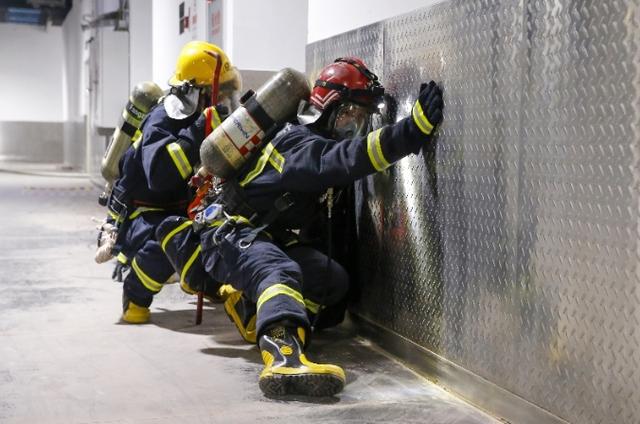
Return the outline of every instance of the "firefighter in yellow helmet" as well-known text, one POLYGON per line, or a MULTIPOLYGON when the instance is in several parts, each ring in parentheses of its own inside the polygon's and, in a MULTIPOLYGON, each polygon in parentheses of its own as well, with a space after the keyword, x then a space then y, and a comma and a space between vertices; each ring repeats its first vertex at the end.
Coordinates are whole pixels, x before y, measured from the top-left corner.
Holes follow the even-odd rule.
MULTIPOLYGON (((124 278, 122 319, 129 323, 144 323, 150 319, 149 307, 154 296, 174 273, 174 268, 163 252, 161 244, 155 237, 155 229, 168 215, 186 216, 188 204, 193 194, 188 183, 198 165, 200 145, 206 136, 218 126, 229 110, 218 105, 240 89, 240 79, 225 53, 216 45, 201 41, 191 41, 184 46, 178 58, 174 75, 169 79, 170 91, 151 111, 142 123, 140 130, 131 146, 120 161, 120 177, 116 181, 108 203, 110 221, 117 226, 117 238, 112 252, 119 259, 114 275, 122 281, 123 271, 127 272, 124 278)), ((219 285, 197 267, 184 267, 180 273, 180 283, 187 291, 203 289, 206 294, 215 294, 219 285)), ((190 253, 191 263, 198 260, 199 250, 190 253)))
POLYGON ((216 97, 219 102, 227 101, 240 91, 241 85, 240 77, 237 71, 231 64, 225 52, 216 45, 201 41, 191 41, 184 46, 178 58, 175 72, 168 82, 172 88, 171 93, 165 100, 170 114, 175 112, 176 119, 181 119, 180 116, 193 114, 193 108, 203 108, 202 102, 206 102, 208 97, 216 97))

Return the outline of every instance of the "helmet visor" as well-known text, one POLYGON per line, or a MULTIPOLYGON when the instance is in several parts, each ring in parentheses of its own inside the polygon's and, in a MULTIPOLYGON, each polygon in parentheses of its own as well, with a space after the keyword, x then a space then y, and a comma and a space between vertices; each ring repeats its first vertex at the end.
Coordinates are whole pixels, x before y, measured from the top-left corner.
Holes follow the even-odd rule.
POLYGON ((371 115, 370 108, 357 104, 351 102, 340 105, 336 110, 333 128, 333 135, 339 139, 352 138, 366 135, 369 131, 371 120, 371 115))

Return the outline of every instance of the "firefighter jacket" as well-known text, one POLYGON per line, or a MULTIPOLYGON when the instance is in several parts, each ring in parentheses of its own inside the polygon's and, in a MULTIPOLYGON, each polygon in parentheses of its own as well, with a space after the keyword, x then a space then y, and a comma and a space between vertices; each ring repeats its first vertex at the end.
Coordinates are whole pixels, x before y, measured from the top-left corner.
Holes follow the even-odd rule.
POLYGON ((262 217, 271 210, 275 201, 285 193, 290 193, 295 204, 280 215, 273 226, 284 229, 297 229, 304 228, 319 207, 318 198, 330 187, 342 187, 367 175, 384 170, 403 157, 419 151, 429 137, 419 130, 413 119, 409 117, 394 124, 373 131, 366 136, 336 141, 319 135, 306 126, 290 124, 285 125, 276 135, 239 174, 238 182, 244 194, 244 201, 262 217))
POLYGON ((129 206, 129 216, 136 212, 137 208, 178 209, 185 209, 191 197, 188 181, 192 174, 194 166, 199 162, 199 148, 208 131, 220 124, 218 112, 213 108, 207 108, 203 114, 195 114, 182 120, 176 120, 169 117, 166 112, 164 106, 161 104, 154 108, 142 123, 140 131, 131 147, 125 154, 120 163, 120 177, 114 185, 114 193, 121 201, 129 206))
MULTIPOLYGON (((119 166, 121 177, 115 182, 109 205, 109 218, 119 224, 118 237, 114 251, 126 251, 130 256, 140 243, 134 243, 139 237, 133 237, 128 230, 132 220, 144 213, 163 212, 169 215, 186 215, 186 209, 192 195, 188 182, 199 159, 199 148, 206 135, 221 123, 217 110, 212 107, 200 114, 196 114, 181 120, 172 119, 167 114, 163 104, 158 104, 142 122, 140 130, 134 137, 134 141, 121 160, 119 166)), ((153 234, 153 228, 143 232, 147 239, 147 233, 153 234)))

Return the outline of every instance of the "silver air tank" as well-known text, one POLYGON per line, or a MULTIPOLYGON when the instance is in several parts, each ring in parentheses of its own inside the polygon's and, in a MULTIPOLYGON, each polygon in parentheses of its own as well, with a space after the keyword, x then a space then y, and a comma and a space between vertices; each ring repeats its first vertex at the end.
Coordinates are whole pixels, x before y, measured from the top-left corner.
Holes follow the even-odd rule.
POLYGON ((295 115, 300 101, 309 97, 310 93, 310 88, 305 75, 291 68, 283 68, 258 89, 256 93, 247 93, 250 97, 204 140, 200 149, 200 156, 202 164, 209 173, 222 178, 229 178, 242 166, 255 151, 259 151, 264 139, 275 128, 295 115))
POLYGON ((129 100, 122 112, 122 116, 107 148, 101 163, 101 174, 107 182, 104 193, 100 197, 99 202, 106 205, 106 200, 110 193, 113 183, 119 176, 119 161, 131 144, 131 140, 139 128, 142 121, 153 107, 157 104, 163 93, 162 89, 153 82, 145 81, 136 85, 133 89, 130 95, 129 100))

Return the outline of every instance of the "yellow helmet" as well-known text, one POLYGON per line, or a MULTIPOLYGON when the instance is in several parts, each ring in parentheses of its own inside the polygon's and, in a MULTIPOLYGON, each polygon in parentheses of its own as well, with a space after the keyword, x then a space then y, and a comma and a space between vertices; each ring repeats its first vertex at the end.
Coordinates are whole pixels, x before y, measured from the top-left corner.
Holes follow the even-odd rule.
POLYGON ((169 80, 170 86, 179 86, 186 82, 189 82, 197 86, 206 86, 211 85, 219 59, 221 61, 219 83, 222 84, 230 82, 237 78, 237 73, 231 64, 225 52, 216 45, 202 41, 191 41, 184 46, 179 54, 174 75, 169 80))

